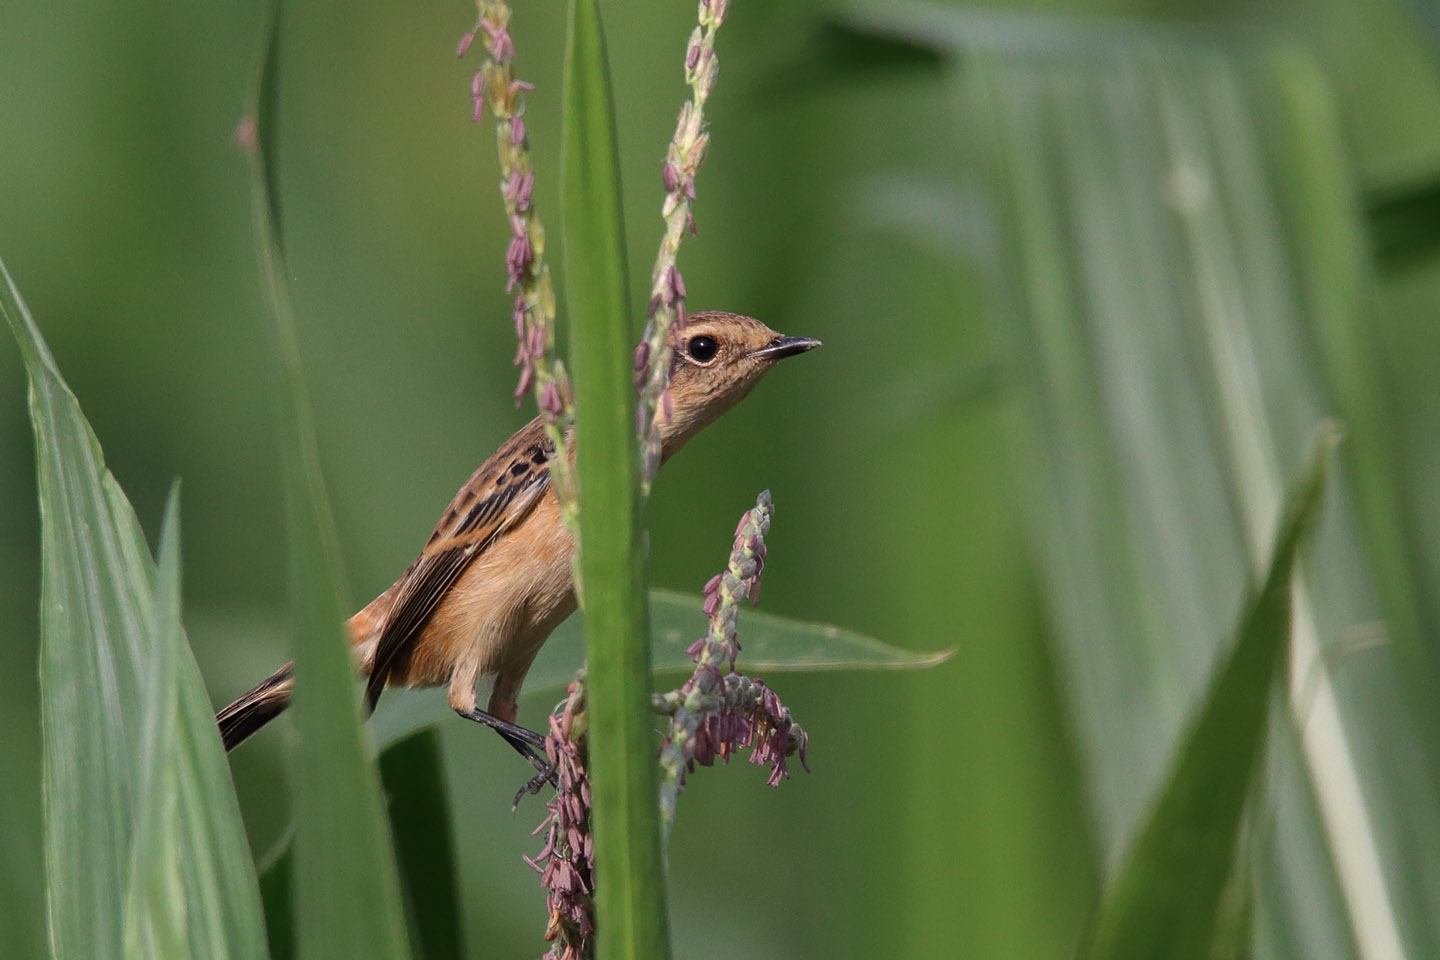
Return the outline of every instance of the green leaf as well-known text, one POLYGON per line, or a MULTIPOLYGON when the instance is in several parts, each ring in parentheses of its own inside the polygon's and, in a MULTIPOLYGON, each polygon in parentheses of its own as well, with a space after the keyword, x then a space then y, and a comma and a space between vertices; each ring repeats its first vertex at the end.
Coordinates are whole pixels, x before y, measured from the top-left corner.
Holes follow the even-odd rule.
POLYGON ((1322 436, 1308 477, 1293 496, 1262 587, 1246 604, 1235 645, 1209 692, 1146 823, 1105 898, 1088 948, 1081 954, 1091 960, 1148 960, 1159 956, 1175 960, 1208 960, 1221 929, 1222 897, 1236 872, 1249 873, 1249 863, 1237 862, 1245 807, 1259 805, 1263 782, 1259 774, 1267 737, 1270 703, 1278 669, 1288 652, 1292 623, 1292 591, 1298 551, 1320 514, 1328 459, 1338 435, 1330 429, 1322 436))
POLYGON ((137 936, 148 929, 169 951, 198 958, 249 960, 265 956, 258 888, 224 755, 200 675, 180 632, 174 521, 166 525, 167 567, 159 585, 137 518, 104 463, 101 449, 2 262, 0 307, 20 347, 30 382, 30 410, 36 437, 42 548, 40 677, 44 766, 44 838, 51 951, 56 960, 126 956, 127 923, 137 936))
POLYGON ((312 414, 304 381, 276 225, 272 218, 279 198, 270 197, 273 144, 258 137, 273 126, 263 107, 275 101, 278 3, 267 18, 263 49, 247 110, 255 135, 245 147, 251 166, 252 221, 265 298, 270 310, 283 379, 276 383, 283 398, 280 417, 288 539, 289 583, 296 636, 294 717, 298 736, 293 782, 296 817, 296 851, 290 875, 299 957, 340 956, 350 960, 408 958, 409 945, 393 848, 380 794, 379 779, 361 713, 344 625, 347 607, 342 596, 342 565, 319 461, 312 414))
MULTIPOLYGON (((945 662, 957 652, 953 648, 933 653, 918 653, 897 648, 869 636, 832 625, 791 619, 754 609, 741 610, 739 635, 743 648, 738 662, 746 672, 757 675, 772 673, 925 669, 945 662)), ((687 652, 691 644, 706 633, 708 621, 703 612, 703 597, 654 588, 649 591, 650 665, 654 676, 678 676, 692 672, 695 664, 687 652)), ((527 677, 524 693, 531 698, 560 696, 585 660, 583 613, 560 624, 546 642, 527 677)), ((431 724, 455 719, 442 694, 423 690, 389 691, 372 721, 377 742, 385 747, 431 724)))
POLYGON ((380 756, 380 770, 388 802, 387 812, 395 839, 411 928, 417 942, 416 954, 430 960, 460 960, 464 955, 454 859, 448 789, 443 772, 439 735, 432 727, 388 746, 380 756))
POLYGON ((1017 468, 1050 598, 1057 647, 1102 854, 1131 845, 1214 665, 1242 586, 1265 560, 1285 490, 1315 422, 1341 415, 1354 438, 1335 474, 1334 497, 1297 595, 1290 722, 1273 730, 1265 800, 1277 823, 1254 849, 1256 955, 1267 958, 1375 958, 1440 951, 1440 929, 1429 893, 1440 881, 1435 675, 1403 570, 1413 517, 1386 515, 1397 503, 1383 397, 1387 372, 1366 348, 1368 265, 1347 198, 1357 192, 1320 70, 1306 51, 1262 37, 1240 38, 1216 31, 1046 18, 988 21, 930 7, 926 31, 960 56, 957 128, 996 226, 996 263, 981 263, 1012 358, 1017 468), (1386 639, 1358 657, 1345 654, 1383 619, 1386 639))
POLYGON ((563 91, 562 202, 566 302, 569 310, 577 416, 576 431, 583 606, 587 614, 589 750, 594 801, 592 819, 599 884, 596 921, 602 958, 667 958, 669 950, 657 802, 657 779, 649 698, 649 665, 639 517, 640 501, 631 354, 633 340, 613 103, 604 39, 596 0, 570 0, 563 91))
POLYGON ((1258 850, 1256 843, 1258 831, 1255 822, 1256 797, 1261 791, 1252 788, 1245 815, 1247 826, 1241 829, 1242 834, 1230 874, 1220 895, 1208 957, 1212 960, 1252 960, 1255 952, 1255 871, 1253 867, 1258 850))
MULTIPOLYGON (((954 647, 930 654, 906 651, 860 633, 831 625, 793 619, 750 608, 741 608, 738 633, 743 648, 739 659, 749 673, 780 672, 823 672, 849 670, 907 670, 927 668, 947 661, 956 653, 954 647)), ((703 611, 703 598, 655 588, 649 592, 652 645, 652 665, 655 672, 692 672, 694 664, 687 651, 697 638, 706 634, 708 621, 703 611)), ((548 643, 563 651, 570 641, 560 628, 548 643)))
POLYGON ((182 864, 173 829, 178 801, 178 781, 175 759, 177 708, 176 668, 181 649, 178 487, 171 491, 161 535, 155 602, 158 632, 144 668, 146 697, 142 712, 138 818, 133 846, 125 923, 126 957, 138 960, 157 957, 176 958, 190 956, 185 942, 187 919, 180 873, 182 864))
MULTIPOLYGON (((386 811, 395 837, 415 955, 431 960, 460 960, 464 955, 450 812, 439 737, 433 728, 397 737, 380 755, 380 770, 388 802, 386 811)), ((292 836, 286 836, 268 858, 259 880, 264 900, 273 960, 287 960, 294 956, 294 919, 291 904, 292 836)))
POLYGON ((262 863, 259 876, 260 888, 271 960, 294 960, 296 945, 293 882, 293 832, 286 835, 281 842, 262 863))
POLYGON ((296 693, 293 708, 297 738, 292 779, 296 817, 296 853, 292 869, 299 957, 400 958, 410 956, 392 840, 385 817, 368 733, 364 729, 348 646, 343 630, 344 613, 331 572, 335 557, 328 511, 317 488, 307 483, 293 450, 287 458, 286 482, 290 554, 289 579, 298 637, 295 650, 296 693))

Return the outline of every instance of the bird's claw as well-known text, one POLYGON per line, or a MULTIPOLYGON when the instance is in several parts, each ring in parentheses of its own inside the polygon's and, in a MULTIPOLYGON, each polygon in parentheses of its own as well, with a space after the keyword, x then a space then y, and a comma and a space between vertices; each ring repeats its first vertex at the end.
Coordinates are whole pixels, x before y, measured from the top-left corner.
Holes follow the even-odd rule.
POLYGON ((512 812, 516 809, 524 796, 529 795, 537 795, 543 787, 547 784, 554 788, 558 789, 555 764, 547 764, 538 773, 524 784, 516 794, 512 802, 512 812))

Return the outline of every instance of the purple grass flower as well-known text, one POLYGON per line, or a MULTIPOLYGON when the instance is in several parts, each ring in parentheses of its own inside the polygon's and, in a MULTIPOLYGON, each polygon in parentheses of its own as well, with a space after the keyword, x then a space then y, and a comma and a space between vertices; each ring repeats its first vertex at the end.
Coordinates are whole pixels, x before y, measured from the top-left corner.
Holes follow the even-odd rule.
POLYGON ((676 266, 679 247, 685 234, 696 235, 697 229, 692 207, 696 197, 695 179, 709 143, 704 122, 704 106, 712 90, 718 69, 714 38, 729 6, 725 0, 710 0, 700 5, 697 24, 687 40, 684 54, 685 80, 692 94, 678 112, 675 128, 662 169, 662 184, 666 193, 661 205, 665 228, 651 274, 651 293, 644 338, 650 347, 649 369, 637 377, 641 414, 638 418, 642 461, 642 492, 648 495, 660 459, 659 412, 664 401, 670 370, 672 329, 684 327, 686 289, 676 266))
POLYGON ((768 532, 773 508, 768 491, 760 495, 754 508, 743 515, 736 531, 728 567, 704 584, 704 609, 709 621, 709 632, 686 650, 697 666, 692 675, 677 691, 655 696, 656 709, 671 716, 671 730, 661 750, 662 781, 661 790, 662 821, 672 825, 678 796, 696 765, 711 766, 718 759, 727 762, 739 749, 751 749, 750 763, 770 767, 766 782, 774 787, 789 777, 787 758, 798 753, 804 766, 808 737, 775 693, 761 681, 735 672, 740 645, 736 629, 738 606, 744 598, 756 599, 766 552, 764 537, 768 532))
POLYGON ((486 19, 481 19, 478 26, 486 35, 486 47, 492 58, 501 65, 507 64, 514 56, 514 46, 506 27, 495 24, 486 19))
POLYGON ((559 391, 553 381, 545 384, 542 390, 539 405, 543 412, 551 419, 557 418, 563 410, 559 391))
POLYGON ((485 106, 484 93, 484 75, 483 70, 477 70, 472 77, 471 88, 471 93, 473 105, 472 122, 478 122, 482 119, 485 106))
POLYGON ((531 194, 533 190, 534 180, 533 172, 527 171, 523 173, 515 171, 504 184, 503 195, 520 213, 529 210, 531 194))
POLYGON ((500 171, 499 185, 512 233, 505 255, 506 290, 516 296, 512 317, 517 341, 515 364, 520 370, 516 390, 517 408, 527 392, 533 395, 541 412, 547 437, 558 452, 551 464, 565 525, 574 532, 578 518, 567 450, 567 430, 573 422, 573 400, 562 362, 551 353, 556 299, 544 253, 544 229, 533 203, 534 166, 526 135, 524 93, 534 90, 534 85, 516 77, 514 68, 515 42, 509 31, 511 12, 508 0, 478 0, 479 18, 474 31, 461 39, 457 52, 463 55, 477 36, 482 36, 488 56, 472 80, 475 121, 479 120, 488 106, 496 123, 500 171), (555 411, 557 397, 561 408, 555 411))
POLYGON ((512 315, 517 341, 523 341, 525 334, 526 319, 528 311, 525 296, 523 292, 516 296, 514 307, 512 311, 512 315))
POLYGON ((507 293, 523 280, 526 272, 533 259, 533 251, 528 234, 524 233, 518 233, 512 237, 506 254, 506 262, 508 281, 506 288, 507 293))
POLYGON ((523 360, 517 357, 516 364, 522 368, 520 377, 514 392, 518 407, 520 400, 529 390, 534 374, 533 363, 526 354, 523 360))
POLYGON ((534 858, 525 857, 526 862, 541 875, 549 918, 544 938, 551 944, 546 959, 574 958, 581 960, 594 956, 594 882, 593 839, 590 829, 591 792, 587 768, 588 759, 584 737, 584 671, 567 687, 567 698, 560 712, 551 716, 545 746, 548 759, 554 764, 559 786, 555 795, 546 805, 547 815, 533 835, 545 834, 544 846, 534 858))

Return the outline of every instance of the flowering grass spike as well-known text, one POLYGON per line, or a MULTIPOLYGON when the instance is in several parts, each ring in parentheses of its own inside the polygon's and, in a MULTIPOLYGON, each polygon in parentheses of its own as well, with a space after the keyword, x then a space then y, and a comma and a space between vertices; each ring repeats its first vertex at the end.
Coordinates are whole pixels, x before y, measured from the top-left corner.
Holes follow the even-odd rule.
POLYGON ((532 391, 549 437, 558 451, 551 465, 566 525, 578 538, 574 481, 566 449, 566 433, 573 421, 573 394, 564 365, 554 354, 554 328, 556 301, 545 251, 545 231, 531 199, 535 178, 524 118, 524 93, 533 90, 533 85, 514 76, 515 47, 509 31, 511 12, 507 2, 476 0, 479 17, 475 29, 461 37, 456 56, 464 57, 477 37, 482 38, 488 57, 472 77, 473 122, 481 121, 487 102, 495 118, 501 179, 500 190, 511 235, 505 259, 507 293, 515 293, 512 315, 517 342, 516 364, 521 370, 515 393, 517 405, 526 393, 532 391))
POLYGON ((550 730, 546 740, 547 755, 558 777, 557 795, 547 803, 547 816, 532 835, 545 834, 545 845, 536 857, 525 861, 538 871, 547 893, 548 921, 544 938, 551 944, 545 960, 586 960, 594 956, 594 882, 593 837, 590 830, 591 789, 587 771, 584 668, 567 689, 567 697, 559 712, 550 717, 550 730))
MULTIPOLYGON (((706 584, 704 606, 710 629, 688 651, 696 665, 693 675, 677 690, 652 696, 656 711, 670 718, 670 728, 658 754, 662 772, 659 801, 666 835, 673 824, 678 798, 684 788, 686 775, 697 764, 710 767, 718 757, 727 762, 738 749, 751 748, 751 764, 770 766, 767 785, 776 786, 789 777, 787 758, 796 754, 806 770, 807 734, 765 682, 734 672, 740 645, 736 631, 738 607, 745 599, 758 603, 760 578, 766 558, 765 538, 773 510, 768 490, 759 495, 756 506, 742 515, 727 568, 706 584)), ((585 672, 583 668, 567 689, 567 698, 551 718, 545 751, 558 776, 557 794, 547 805, 547 816, 534 833, 546 837, 539 855, 525 860, 541 874, 549 916, 545 937, 552 944, 545 960, 586 960, 594 954, 594 865, 590 818, 591 793, 587 770, 585 703, 585 672)))
POLYGON ((656 710, 671 717, 671 729, 661 752, 661 815, 667 833, 674 820, 676 803, 695 764, 711 766, 718 757, 727 762, 737 749, 751 747, 751 763, 770 767, 767 785, 776 786, 789 776, 787 757, 797 754, 806 771, 807 734, 765 682, 735 673, 735 660, 741 649, 736 629, 739 604, 746 599, 758 604, 760 580, 766 557, 765 537, 769 530, 773 508, 768 490, 759 495, 756 506, 740 518, 728 567, 706 584, 704 609, 709 618, 709 631, 687 650, 697 666, 693 674, 677 691, 653 696, 656 710))
POLYGON ((661 440, 655 420, 660 404, 665 403, 671 351, 669 333, 672 325, 684 326, 686 288, 676 262, 679 246, 686 232, 696 232, 692 206, 695 196, 695 180, 709 144, 704 127, 704 108, 718 75, 718 60, 714 48, 715 35, 727 13, 729 0, 700 0, 697 25, 688 40, 684 71, 693 96, 681 109, 662 171, 662 184, 666 193, 661 212, 666 225, 652 274, 649 315, 644 338, 636 353, 636 377, 640 400, 637 415, 641 446, 643 491, 648 494, 661 459, 661 440))

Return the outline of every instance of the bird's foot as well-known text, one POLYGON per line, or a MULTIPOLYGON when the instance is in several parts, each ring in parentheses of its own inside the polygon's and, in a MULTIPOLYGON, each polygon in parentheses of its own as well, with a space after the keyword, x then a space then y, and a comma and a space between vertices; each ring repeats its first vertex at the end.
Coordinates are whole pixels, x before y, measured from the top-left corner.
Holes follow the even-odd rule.
POLYGON ((538 773, 516 794, 515 803, 516 807, 521 797, 527 793, 535 796, 546 783, 559 788, 554 764, 550 763, 544 753, 545 737, 541 734, 495 716, 478 708, 466 712, 456 711, 463 717, 492 728, 531 764, 538 773))
POLYGON ((554 765, 547 763, 538 773, 524 784, 516 794, 512 802, 512 812, 517 809, 520 802, 527 795, 537 795, 544 786, 548 784, 553 788, 559 789, 554 765))

